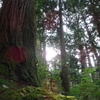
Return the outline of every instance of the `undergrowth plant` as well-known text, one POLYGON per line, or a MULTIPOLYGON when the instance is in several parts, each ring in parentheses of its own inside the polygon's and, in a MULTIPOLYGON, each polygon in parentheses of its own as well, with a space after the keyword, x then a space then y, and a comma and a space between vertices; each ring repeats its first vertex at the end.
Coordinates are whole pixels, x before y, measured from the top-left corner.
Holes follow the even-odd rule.
POLYGON ((96 80, 95 78, 95 82, 92 78, 92 74, 96 75, 95 74, 95 70, 97 69, 89 67, 87 68, 86 68, 82 74, 82 78, 80 84, 78 84, 71 88, 70 92, 71 94, 76 96, 79 100, 100 100, 100 87, 99 80, 96 80))

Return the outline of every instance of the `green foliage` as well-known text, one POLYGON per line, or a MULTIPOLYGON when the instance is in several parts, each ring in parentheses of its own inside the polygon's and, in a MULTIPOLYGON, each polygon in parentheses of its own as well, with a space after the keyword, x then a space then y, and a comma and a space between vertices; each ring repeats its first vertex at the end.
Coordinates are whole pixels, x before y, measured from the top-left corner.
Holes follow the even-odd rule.
POLYGON ((4 84, 8 86, 13 87, 16 85, 16 82, 13 81, 8 79, 0 78, 0 85, 4 84))
POLYGON ((92 81, 91 73, 95 73, 93 72, 97 69, 95 68, 93 68, 89 67, 85 69, 82 75, 82 79, 81 83, 73 87, 72 88, 70 92, 70 94, 74 95, 78 98, 80 99, 78 100, 99 100, 100 98, 100 94, 99 96, 100 92, 100 85, 97 84, 100 82, 95 80, 95 82, 92 81))
POLYGON ((100 93, 99 88, 99 87, 92 82, 87 82, 85 83, 81 83, 79 86, 79 90, 81 90, 79 94, 80 95, 80 99, 82 100, 86 100, 87 97, 87 100, 93 100, 99 98, 97 94, 100 93))
POLYGON ((0 76, 9 77, 15 80, 17 80, 17 77, 15 73, 16 63, 9 61, 3 57, 4 58, 0 58, 0 76))
POLYGON ((47 99, 52 100, 76 100, 74 96, 67 96, 59 94, 52 92, 50 92, 45 89, 41 87, 27 86, 22 87, 18 88, 17 89, 18 84, 19 84, 21 83, 17 83, 6 79, 0 78, 0 100, 49 100, 47 99), (1 85, 5 84, 5 85, 9 87, 7 88, 5 88, 1 85))
POLYGON ((2 92, 6 90, 6 88, 3 88, 3 85, 7 86, 9 88, 14 88, 16 86, 16 82, 14 82, 14 81, 2 78, 0 78, 0 92, 2 92))
POLYGON ((8 66, 3 65, 5 64, 0 64, 0 75, 4 75, 8 76, 9 75, 9 71, 8 66))
POLYGON ((18 91, 7 89, 6 90, 4 93, 3 92, 1 96, 0 94, 0 99, 3 100, 23 100, 21 95, 18 91))
POLYGON ((49 77, 49 71, 48 71, 46 63, 45 63, 42 61, 38 60, 39 67, 38 68, 38 75, 40 79, 41 83, 45 80, 48 75, 49 77))
POLYGON ((47 99, 54 100, 76 100, 74 96, 66 96, 52 92, 49 92, 43 88, 38 88, 40 87, 37 88, 32 86, 28 86, 24 88, 20 91, 23 93, 25 97, 24 96, 25 100, 49 100, 47 99))
POLYGON ((49 100, 47 99, 56 100, 67 100, 68 97, 68 100, 75 100, 75 97, 70 97, 72 96, 67 97, 63 95, 52 93, 48 93, 48 92, 41 89, 42 88, 38 88, 30 87, 29 86, 24 88, 23 88, 19 90, 14 91, 16 90, 6 90, 0 97, 0 99, 4 100, 8 99, 6 100, 49 100))
POLYGON ((96 71, 97 67, 87 67, 86 69, 85 67, 85 72, 91 73, 95 73, 93 72, 96 71))
POLYGON ((22 93, 24 97, 22 97, 26 100, 40 100, 38 99, 43 100, 39 98, 43 98, 43 93, 46 91, 44 91, 40 88, 36 88, 32 86, 28 86, 26 87, 22 89, 21 88, 21 93, 22 93))
POLYGON ((22 100, 21 97, 20 93, 15 89, 13 88, 15 88, 17 83, 11 80, 6 79, 2 78, 0 78, 0 100, 22 100), (7 86, 7 88, 4 88, 3 85, 7 86))
POLYGON ((5 59, 0 57, 0 75, 3 75, 8 76, 9 74, 9 64, 7 60, 5 59))

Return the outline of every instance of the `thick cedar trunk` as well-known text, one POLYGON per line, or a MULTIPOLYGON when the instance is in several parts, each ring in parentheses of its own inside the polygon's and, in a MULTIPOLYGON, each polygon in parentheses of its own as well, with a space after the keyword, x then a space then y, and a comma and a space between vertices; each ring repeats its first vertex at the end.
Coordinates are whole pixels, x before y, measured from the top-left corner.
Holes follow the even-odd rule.
POLYGON ((59 0, 59 10, 60 24, 60 32, 59 30, 60 38, 61 52, 61 58, 62 70, 61 74, 62 86, 65 92, 69 92, 69 86, 68 73, 68 66, 66 64, 66 57, 65 44, 63 31, 63 27, 62 14, 62 5, 61 0, 59 0))
MULTIPOLYGON (((0 48, 1 51, 3 47, 8 48, 8 47, 13 45, 24 46, 28 51, 29 56, 26 62, 15 63, 16 67, 13 69, 11 69, 9 70, 15 74, 16 74, 18 81, 22 81, 26 84, 30 84, 35 86, 39 86, 37 72, 37 68, 36 63, 37 65, 35 50, 35 43, 36 39, 35 34, 36 34, 35 19, 35 0, 6 0, 3 4, 3 6, 1 10, 0 19, 1 23, 0 24, 0 44, 4 45, 0 48)), ((13 63, 9 64, 12 66, 13 66, 13 63)))

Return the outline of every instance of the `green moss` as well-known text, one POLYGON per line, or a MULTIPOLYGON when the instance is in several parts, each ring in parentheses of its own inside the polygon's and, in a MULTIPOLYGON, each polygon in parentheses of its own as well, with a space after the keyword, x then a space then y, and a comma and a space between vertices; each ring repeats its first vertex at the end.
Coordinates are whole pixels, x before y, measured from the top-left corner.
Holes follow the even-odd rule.
POLYGON ((74 98, 76 97, 74 96, 67 96, 68 100, 78 100, 74 98))
POLYGON ((17 91, 9 89, 6 89, 4 93, 3 92, 1 96, 0 94, 0 99, 3 100, 23 100, 23 99, 20 93, 17 91))
POLYGON ((0 78, 0 86, 4 85, 3 84, 8 86, 9 88, 13 88, 14 87, 18 84, 12 80, 11 80, 4 78, 0 78))
POLYGON ((41 87, 28 86, 24 86, 22 89, 22 87, 18 88, 16 88, 17 85, 15 84, 18 84, 11 81, 4 79, 0 79, 0 86, 1 84, 0 92, 1 96, 0 94, 0 100, 76 100, 74 96, 67 96, 59 94, 53 92, 49 92, 45 89, 41 87), (8 86, 10 88, 4 88, 3 89, 2 84, 4 84, 8 86))
POLYGON ((8 60, 4 58, 0 58, 0 76, 9 77, 12 79, 17 80, 18 78, 15 73, 15 69, 16 63, 9 61, 8 60))
POLYGON ((9 72, 8 67, 3 64, 0 64, 0 75, 3 75, 8 76, 9 74, 9 72))

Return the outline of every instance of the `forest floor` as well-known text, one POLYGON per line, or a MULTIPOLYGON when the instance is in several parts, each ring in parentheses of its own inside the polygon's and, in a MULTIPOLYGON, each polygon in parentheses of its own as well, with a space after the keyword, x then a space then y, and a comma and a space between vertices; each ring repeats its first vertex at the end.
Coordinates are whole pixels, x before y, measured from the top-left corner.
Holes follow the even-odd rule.
POLYGON ((66 96, 58 93, 52 92, 51 92, 47 90, 42 87, 27 86, 20 82, 15 82, 12 80, 1 78, 0 79, 0 100, 78 100, 73 96, 66 96))

